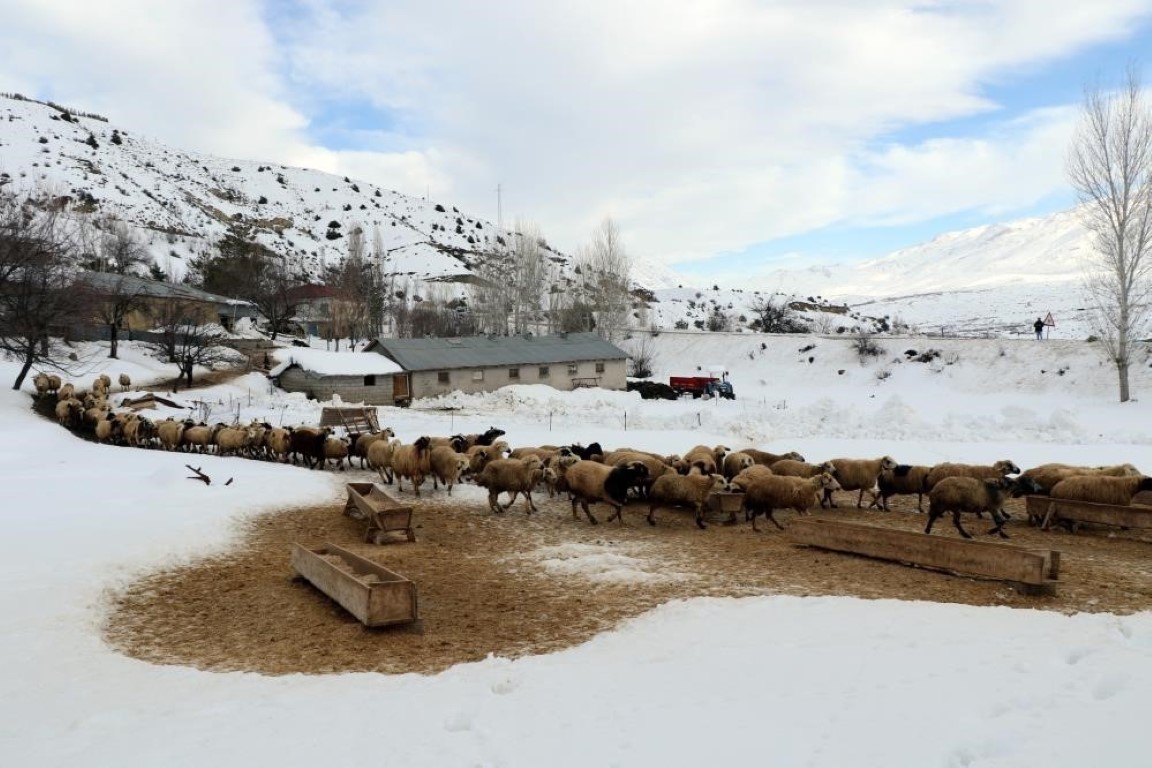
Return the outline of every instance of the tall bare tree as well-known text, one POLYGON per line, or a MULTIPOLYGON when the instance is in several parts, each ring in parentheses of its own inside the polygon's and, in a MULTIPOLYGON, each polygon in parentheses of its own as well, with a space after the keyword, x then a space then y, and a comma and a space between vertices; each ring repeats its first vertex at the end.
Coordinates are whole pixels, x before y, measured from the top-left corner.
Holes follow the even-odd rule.
POLYGON ((548 271, 543 247, 544 240, 539 228, 534 224, 517 222, 517 232, 513 237, 511 256, 510 295, 512 306, 512 332, 522 334, 537 327, 547 285, 548 271))
POLYGON ((584 280, 585 290, 596 313, 597 325, 596 330, 601 336, 610 341, 618 340, 628 329, 632 302, 630 291, 631 265, 618 228, 612 218, 605 218, 594 233, 591 244, 579 252, 577 257, 584 280))
POLYGON ((1152 240, 1152 111, 1135 69, 1130 67, 1123 88, 1107 92, 1097 85, 1086 90, 1080 125, 1070 148, 1067 163, 1067 175, 1080 200, 1084 224, 1095 236, 1096 252, 1089 265, 1084 284, 1093 301, 1095 330, 1117 371, 1121 403, 1130 400, 1129 372, 1133 342, 1147 329, 1149 316, 1149 295, 1152 288, 1152 259, 1148 258, 1152 240))
POLYGON ((52 332, 73 322, 86 313, 87 292, 75 288, 75 277, 78 255, 74 229, 63 220, 58 212, 18 199, 11 193, 0 192, 0 350, 22 363, 12 388, 19 389, 33 365, 66 369, 66 354, 52 339, 52 332))

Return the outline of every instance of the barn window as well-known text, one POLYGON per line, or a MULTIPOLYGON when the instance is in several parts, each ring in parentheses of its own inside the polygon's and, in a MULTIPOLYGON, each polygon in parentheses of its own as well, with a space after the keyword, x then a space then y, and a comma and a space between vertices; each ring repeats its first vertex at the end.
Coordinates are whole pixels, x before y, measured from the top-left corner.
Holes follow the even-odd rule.
POLYGON ((439 384, 448 384, 450 380, 448 371, 439 371, 437 374, 437 380, 439 384))
POLYGON ((538 370, 539 370, 538 374, 540 379, 548 378, 550 374, 548 366, 540 366, 538 370))
POLYGON ((595 365, 595 373, 601 374, 605 372, 605 366, 604 362, 596 362, 595 365))
POLYGON ((376 375, 364 375, 364 386, 376 386, 376 375))
POLYGON ((478 370, 477 371, 473 371, 472 376, 472 381, 483 381, 484 377, 484 370, 478 370))
POLYGON ((568 363, 567 369, 568 375, 575 376, 578 372, 578 363, 568 363))
POLYGON ((520 379, 520 368, 510 368, 508 371, 508 379, 520 379))

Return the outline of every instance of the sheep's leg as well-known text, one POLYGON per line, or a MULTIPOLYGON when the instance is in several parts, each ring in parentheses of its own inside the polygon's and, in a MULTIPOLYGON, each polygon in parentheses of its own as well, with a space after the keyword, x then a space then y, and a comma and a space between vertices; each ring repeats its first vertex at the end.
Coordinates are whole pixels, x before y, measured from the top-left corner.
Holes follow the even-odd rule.
POLYGON ((774 511, 772 508, 768 508, 765 513, 766 518, 772 522, 779 530, 784 530, 784 527, 778 522, 774 516, 774 511))
POLYGON ((528 505, 529 515, 531 512, 538 511, 533 502, 530 491, 524 490, 523 494, 527 501, 528 505))
POLYGON ((504 512, 504 508, 502 508, 498 501, 499 491, 489 491, 488 497, 490 509, 495 513, 499 514, 504 512))
MULTIPOLYGON (((591 524, 596 525, 599 521, 594 517, 590 511, 588 501, 584 499, 580 499, 580 503, 584 512, 588 518, 591 524)), ((575 501, 574 504, 575 507, 575 501)))
POLYGON ((923 492, 918 492, 917 511, 923 513, 922 503, 923 497, 923 492))
POLYGON ((1007 520, 998 510, 993 509, 991 513, 995 523, 994 527, 989 530, 987 534, 997 533, 1002 538, 1010 538, 1002 529, 1007 520))
POLYGON ((961 511, 956 509, 953 513, 953 521, 956 528, 964 538, 971 539, 972 537, 969 533, 964 530, 960 522, 961 511))
POLYGON ((705 514, 703 504, 697 504, 695 511, 695 520, 697 527, 703 530, 707 528, 707 522, 705 519, 705 514))
POLYGON ((823 498, 821 502, 821 508, 836 508, 837 506, 832 497, 832 491, 828 489, 823 489, 823 498))
POLYGON ((655 526, 656 524, 654 516, 654 512, 658 505, 655 501, 650 501, 650 505, 649 512, 646 519, 650 526, 655 526))
POLYGON ((613 501, 612 506, 614 507, 614 511, 612 515, 607 519, 607 522, 611 522, 613 519, 617 519, 621 525, 623 524, 622 513, 622 504, 615 504, 613 501))
POLYGON ((420 488, 423 484, 424 480, 425 479, 423 475, 414 475, 411 479, 414 488, 414 492, 416 497, 420 497, 420 488))
POLYGON ((925 534, 930 534, 933 526, 935 522, 941 514, 934 509, 930 509, 929 515, 927 523, 925 530, 925 534))
POLYGON ((509 494, 509 499, 507 503, 503 506, 502 511, 506 511, 511 508, 511 507, 518 496, 520 492, 510 490, 506 492, 509 494))
POLYGON ((861 488, 859 491, 857 506, 858 509, 862 508, 862 500, 865 488, 861 488))

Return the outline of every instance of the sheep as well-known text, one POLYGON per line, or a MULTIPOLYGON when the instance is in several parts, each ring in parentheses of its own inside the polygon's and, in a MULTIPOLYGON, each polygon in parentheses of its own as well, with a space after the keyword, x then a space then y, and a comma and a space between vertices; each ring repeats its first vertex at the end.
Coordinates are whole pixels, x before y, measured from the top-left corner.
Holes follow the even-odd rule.
POLYGON ((60 376, 53 374, 48 374, 48 393, 58 393, 61 387, 62 383, 60 376))
POLYGON ((368 465, 379 473, 381 481, 391 485, 394 479, 394 473, 392 467, 392 460, 396 447, 401 444, 399 440, 387 439, 373 441, 368 450, 368 465))
POLYGON ((649 491, 649 509, 647 520, 650 525, 655 526, 654 512, 658 506, 690 506, 694 509, 696 527, 703 529, 707 527, 705 505, 710 494, 729 491, 728 481, 721 475, 681 475, 673 473, 656 478, 649 491))
POLYGON ((83 406, 81 402, 73 397, 69 399, 58 401, 55 410, 55 414, 60 425, 74 430, 80 426, 83 412, 83 406))
POLYGON ((538 456, 529 456, 522 458, 496 459, 488 463, 476 478, 476 483, 488 489, 488 500, 490 508, 497 514, 507 511, 512 505, 519 494, 523 494, 527 503, 527 514, 537 510, 531 498, 531 492, 541 480, 543 475, 543 463, 538 456), (498 494, 505 491, 511 495, 507 505, 501 506, 498 501, 498 494))
POLYGON ((738 451, 725 455, 722 466, 722 472, 725 478, 729 480, 744 470, 756 464, 755 460, 748 453, 741 451, 738 451))
POLYGON ((894 468, 882 470, 878 479, 879 496, 871 502, 870 507, 878 507, 885 511, 890 511, 888 500, 890 496, 898 494, 917 494, 917 511, 923 512, 922 504, 923 496, 927 491, 926 485, 927 477, 932 468, 924 465, 898 465, 894 468))
POLYGON ((1051 498, 1089 502, 1122 506, 1129 506, 1137 493, 1152 490, 1152 478, 1143 475, 1119 477, 1100 475, 1077 475, 1060 481, 1052 487, 1049 494, 1051 498))
POLYGON ((295 463, 295 455, 300 455, 307 466, 312 469, 321 468, 325 461, 325 444, 332 432, 327 427, 319 430, 309 427, 293 429, 289 437, 289 452, 292 456, 293 463, 295 463))
POLYGON ((441 482, 447 487, 448 493, 451 496, 453 486, 468 472, 470 459, 465 453, 458 452, 447 446, 439 446, 431 450, 429 463, 435 491, 441 482))
POLYGON ((182 447, 189 451, 195 450, 200 453, 206 453, 207 447, 211 444, 216 431, 220 429, 221 425, 209 426, 202 424, 196 425, 190 421, 186 421, 180 438, 182 447))
POLYGON ((131 384, 131 380, 128 374, 124 373, 119 374, 118 381, 120 385, 122 392, 127 391, 131 384))
POLYGON ((185 423, 172 419, 167 419, 157 423, 155 428, 157 436, 162 447, 166 450, 171 451, 176 450, 182 445, 182 434, 185 428, 185 423))
MULTIPOLYGON (((836 469, 834 475, 844 491, 859 490, 857 508, 861 508, 863 495, 866 490, 875 493, 879 475, 882 470, 895 468, 897 464, 893 459, 887 456, 876 459, 867 460, 857 459, 834 459, 830 461, 836 469)), ((826 504, 833 508, 836 507, 830 490, 825 489, 822 505, 826 504)))
POLYGON ((1009 460, 1000 460, 991 465, 977 465, 945 462, 934 465, 926 479, 926 490, 929 491, 941 480, 947 477, 970 477, 978 479, 1001 477, 1018 474, 1022 471, 1016 464, 1009 460))
POLYGON ((393 431, 390 427, 386 427, 378 432, 360 435, 352 444, 352 454, 360 458, 360 468, 364 470, 368 457, 368 450, 372 444, 380 440, 389 440, 395 436, 393 431))
POLYGON ((841 488, 836 478, 828 471, 812 477, 804 478, 792 476, 762 476, 747 485, 741 506, 746 518, 751 520, 753 530, 759 532, 755 519, 762 514, 779 529, 783 530, 783 526, 774 518, 774 510, 779 509, 792 509, 801 514, 808 514, 812 507, 817 504, 821 492, 826 494, 841 488))
POLYGON ((218 429, 213 436, 212 442, 216 445, 218 455, 223 456, 231 454, 238 454, 246 449, 253 437, 250 428, 235 426, 226 426, 218 429))
POLYGON ((119 423, 116 419, 114 414, 110 413, 106 413, 104 417, 98 420, 95 425, 95 437, 98 442, 113 442, 119 436, 119 423))
POLYGON ((402 480, 406 477, 411 479, 416 497, 420 497, 420 487, 423 483, 430 470, 429 462, 431 449, 431 438, 423 435, 411 444, 404 444, 397 446, 394 450, 391 463, 395 478, 398 491, 402 491, 402 480))
POLYGON ((567 446, 571 452, 583 460, 597 460, 597 457, 602 457, 606 454, 599 442, 593 442, 587 446, 583 446, 579 444, 574 444, 567 446))
POLYGON ((33 379, 33 384, 38 397, 42 397, 48 393, 49 385, 49 380, 47 374, 40 372, 33 379))
POLYGON ((565 473, 572 499, 572 510, 574 519, 578 517, 577 510, 577 502, 581 505, 586 516, 593 525, 599 522, 590 512, 588 503, 600 501, 614 507, 613 515, 608 518, 609 522, 614 518, 619 518, 622 524, 622 508, 626 501, 628 489, 648 472, 644 464, 638 461, 631 462, 613 468, 592 460, 580 460, 565 473))
POLYGON ((678 474, 675 469, 665 463, 658 457, 645 453, 633 453, 615 451, 604 457, 603 463, 608 466, 619 466, 633 462, 641 462, 648 472, 637 481, 636 488, 639 496, 643 498, 649 498, 651 486, 657 478, 671 474, 678 474))
POLYGON ((1052 463, 1030 468, 1021 473, 1021 477, 1028 477, 1036 481, 1041 489, 1038 493, 1045 495, 1060 481, 1075 476, 1112 476, 1116 477, 1131 476, 1137 476, 1142 473, 1131 464, 1097 467, 1087 467, 1052 463))
POLYGON ((462 434, 458 434, 449 437, 439 436, 430 437, 430 448, 443 447, 451 447, 454 451, 463 452, 467 450, 468 446, 466 437, 462 434))
POLYGON ((469 448, 476 446, 490 446, 500 437, 507 433, 503 430, 495 427, 491 427, 483 433, 478 435, 474 434, 464 435, 465 447, 459 452, 464 452, 469 448))
POLYGON ((122 429, 122 434, 125 444, 132 447, 139 447, 149 441, 154 433, 154 426, 151 421, 137 414, 131 414, 124 422, 122 429))
POLYGON ((825 462, 821 464, 815 464, 789 459, 784 459, 773 464, 769 467, 774 475, 807 478, 818 476, 826 472, 835 475, 837 470, 833 462, 825 462))
MULTIPOLYGON (((348 459, 350 451, 350 442, 348 438, 337 437, 329 435, 325 440, 322 448, 324 457, 319 463, 322 467, 329 461, 334 461, 337 468, 343 471, 345 460, 348 459)), ((352 463, 349 461, 349 468, 352 463)))
POLYGON ((106 373, 101 373, 98 377, 103 383, 104 389, 108 390, 111 386, 111 380, 110 376, 106 373))
POLYGON ((788 452, 784 454, 775 454, 751 448, 747 448, 740 451, 752 457, 755 463, 768 467, 780 460, 792 460, 802 462, 806 461, 802 455, 794 451, 788 452))
POLYGON ((1018 484, 1013 479, 1005 477, 994 477, 978 478, 967 476, 952 476, 941 479, 929 492, 929 515, 925 533, 929 534, 936 520, 948 511, 952 513, 954 526, 965 539, 973 538, 960 524, 961 512, 981 513, 988 510, 991 514, 995 524, 988 534, 997 533, 1002 538, 1009 538, 1002 529, 1007 520, 1001 509, 1005 500, 1013 495, 1018 495, 1018 484))
POLYGON ((273 460, 288 464, 291 447, 291 435, 293 431, 291 428, 275 427, 266 431, 264 438, 264 445, 268 454, 273 460))
POLYGON ((57 392, 57 398, 59 402, 73 398, 75 394, 75 386, 70 382, 62 385, 57 392))
POLYGON ((473 476, 478 475, 489 462, 494 459, 501 458, 503 456, 493 453, 491 446, 474 446, 468 449, 467 454, 469 458, 469 473, 473 476))
POLYGON ((752 483, 761 478, 774 476, 775 473, 768 467, 760 464, 754 464, 753 466, 745 469, 735 476, 730 481, 730 485, 734 491, 741 492, 745 492, 752 483))
POLYGON ((725 456, 730 452, 726 446, 720 445, 711 448, 703 445, 696 445, 681 458, 682 464, 676 468, 683 474, 695 471, 701 474, 714 474, 720 471, 725 456))

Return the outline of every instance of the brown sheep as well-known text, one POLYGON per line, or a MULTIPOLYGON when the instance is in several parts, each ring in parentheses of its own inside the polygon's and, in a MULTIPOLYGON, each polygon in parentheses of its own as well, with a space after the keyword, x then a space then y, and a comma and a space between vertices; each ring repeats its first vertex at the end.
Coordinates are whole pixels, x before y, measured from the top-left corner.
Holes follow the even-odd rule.
POLYGON ((806 461, 802 455, 794 451, 788 452, 784 454, 776 454, 750 448, 744 448, 741 452, 751 456, 756 464, 762 465, 768 467, 780 460, 792 460, 802 462, 806 461))
POLYGON ((591 524, 597 524, 598 520, 589 511, 589 502, 603 502, 613 507, 613 513, 608 519, 618 518, 622 524, 622 507, 626 503, 628 490, 647 474, 647 469, 642 462, 636 461, 627 463, 622 466, 612 467, 590 460, 581 460, 571 467, 565 475, 568 483, 571 496, 573 517, 577 517, 577 504, 579 503, 591 524))
POLYGON ((723 465, 724 458, 731 450, 721 444, 713 447, 698 445, 690 449, 681 459, 681 463, 676 468, 682 475, 694 472, 701 474, 717 474, 723 465))
POLYGON ((1117 477, 1102 475, 1089 476, 1085 475, 1077 475, 1060 481, 1053 486, 1049 494, 1051 498, 1123 506, 1129 506, 1137 493, 1152 490, 1152 478, 1141 475, 1135 476, 1117 477))
POLYGON ((171 419, 166 419, 156 423, 156 433, 162 447, 166 450, 171 451, 176 450, 182 445, 182 434, 185 428, 185 423, 171 419))
POLYGON ((889 512, 888 500, 892 495, 901 494, 917 494, 917 511, 923 512, 922 502, 924 495, 927 491, 926 485, 927 477, 932 468, 924 465, 899 465, 891 469, 882 470, 878 479, 879 496, 871 502, 870 507, 878 507, 889 512))
POLYGON ((934 465, 926 480, 926 490, 929 491, 941 480, 947 477, 970 477, 979 479, 1003 477, 1020 473, 1020 468, 1010 460, 1000 460, 991 465, 979 465, 945 462, 934 465))
POLYGON ((1004 477, 977 478, 966 476, 951 476, 941 479, 929 492, 929 517, 925 530, 926 534, 930 533, 935 521, 948 511, 952 513, 954 526, 964 538, 973 538, 961 527, 960 516, 962 512, 981 513, 989 510, 996 525, 987 533, 997 533, 1003 538, 1009 537, 1002 529, 1007 519, 1001 510, 1005 500, 1015 493, 1015 489, 1019 487, 1014 480, 1004 477))
POLYGON ((70 382, 64 384, 57 392, 57 397, 58 401, 67 400, 74 397, 75 393, 75 389, 73 384, 70 382))
POLYGON ((1096 467, 1089 467, 1051 463, 1028 469, 1021 473, 1022 477, 1032 478, 1040 486, 1042 495, 1047 494, 1059 481, 1075 476, 1112 476, 1116 477, 1137 476, 1142 474, 1136 467, 1130 464, 1096 467))
POLYGON ((674 473, 663 475, 655 480, 649 491, 649 509, 647 520, 650 525, 655 525, 654 512, 658 506, 692 507, 697 527, 704 530, 707 526, 705 507, 708 497, 713 493, 726 492, 729 488, 728 483, 722 475, 689 475, 683 476, 674 473))
POLYGON ((291 428, 275 427, 266 431, 264 437, 264 446, 270 458, 274 461, 278 461, 282 463, 288 463, 291 446, 291 428))
POLYGON ((722 465, 722 472, 725 478, 729 480, 744 470, 755 465, 756 463, 752 456, 745 452, 741 451, 736 451, 725 456, 722 465))
POLYGON ((812 507, 818 503, 820 492, 827 493, 840 489, 839 483, 831 473, 825 472, 809 478, 802 478, 791 476, 763 476, 750 483, 745 491, 742 506, 746 519, 750 519, 754 531, 759 531, 756 525, 756 519, 761 513, 779 529, 784 529, 774 517, 775 509, 792 509, 801 514, 808 514, 812 507))
POLYGON ((411 479, 416 497, 420 497, 420 488, 430 471, 431 438, 423 435, 411 444, 404 444, 397 446, 394 450, 391 463, 398 491, 402 491, 402 480, 406 477, 411 479))
POLYGON ((221 425, 210 426, 201 424, 197 426, 187 421, 181 435, 181 447, 189 451, 195 450, 200 453, 205 453, 212 441, 216 431, 221 428, 221 425))
POLYGON ((497 514, 507 511, 512 505, 519 494, 523 494, 526 500, 528 514, 537 511, 531 497, 531 492, 540 482, 543 476, 543 464, 539 457, 530 455, 522 458, 496 459, 489 462, 476 478, 476 483, 488 489, 488 500, 490 508, 497 514), (511 495, 507 505, 501 506, 498 501, 498 496, 502 491, 511 495))
POLYGON ((33 384, 38 397, 42 397, 48 393, 49 387, 49 379, 47 374, 40 372, 33 379, 33 384))
MULTIPOLYGON (((323 446, 324 460, 320 463, 323 465, 329 461, 333 461, 338 469, 344 471, 344 461, 349 458, 350 448, 350 442, 347 438, 343 438, 332 436, 328 436, 324 442, 323 446)), ((351 467, 350 459, 347 466, 351 467)))
POLYGON ((352 453, 360 459, 360 468, 363 469, 367 466, 368 458, 368 450, 372 444, 379 440, 389 440, 395 436, 392 428, 386 427, 377 432, 366 434, 361 434, 352 445, 352 453))
POLYGON ((774 475, 807 478, 815 477, 826 472, 835 475, 837 467, 831 462, 825 462, 821 464, 815 464, 789 459, 785 459, 774 463, 769 467, 774 475))
POLYGON ((751 467, 747 468, 731 479, 730 484, 735 491, 744 492, 752 483, 761 478, 774 476, 774 472, 768 467, 760 464, 756 464, 751 467))
MULTIPOLYGON (((885 456, 880 458, 867 460, 838 458, 831 461, 836 470, 833 474, 840 484, 842 490, 848 491, 859 490, 857 508, 861 508, 864 491, 872 492, 876 489, 879 475, 882 470, 895 468, 897 464, 892 458, 885 456)), ((835 509, 836 505, 832 498, 832 492, 826 488, 822 502, 835 509)))
POLYGON ((217 447, 217 454, 221 456, 232 455, 237 455, 245 451, 253 437, 251 429, 247 427, 233 426, 226 426, 217 430, 213 436, 212 442, 217 447))
POLYGON ((453 486, 460 481, 462 475, 468 474, 470 460, 467 454, 455 451, 449 446, 439 446, 432 448, 429 459, 430 472, 434 485, 434 490, 438 489, 440 483, 444 484, 451 496, 453 486))
POLYGON ((59 375, 53 374, 48 374, 48 393, 58 393, 62 385, 62 381, 59 375))
POLYGON ((74 430, 80 426, 83 412, 83 406, 81 402, 73 397, 65 400, 58 401, 55 408, 55 414, 60 425, 74 430))
POLYGON ((121 392, 125 391, 129 388, 131 384, 131 380, 128 374, 124 373, 120 373, 118 379, 118 381, 121 387, 121 392))

